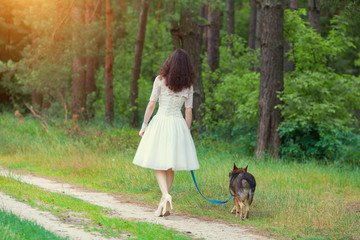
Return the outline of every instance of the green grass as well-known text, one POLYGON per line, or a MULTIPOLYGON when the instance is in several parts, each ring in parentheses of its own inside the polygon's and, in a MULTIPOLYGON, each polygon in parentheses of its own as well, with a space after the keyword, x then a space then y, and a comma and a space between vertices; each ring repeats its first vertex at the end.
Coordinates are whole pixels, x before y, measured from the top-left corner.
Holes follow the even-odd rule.
POLYGON ((27 240, 50 239, 54 240, 58 240, 69 239, 67 238, 63 238, 56 235, 48 231, 42 227, 33 222, 26 220, 22 220, 13 214, 0 209, 0 240, 20 240, 18 239, 27 240))
MULTIPOLYGON (((84 202, 84 201, 62 194, 48 192, 32 185, 23 183, 13 179, 12 178, 0 177, 0 189, 5 193, 16 198, 18 200, 27 202, 31 206, 46 211, 48 211, 66 221, 72 216, 78 219, 75 224, 82 226, 89 231, 97 231, 108 236, 121 237, 123 233, 137 239, 191 239, 176 231, 169 230, 160 225, 156 224, 133 221, 129 221, 121 219, 115 217, 111 210, 84 202)), ((28 234, 31 229, 25 227, 21 229, 24 234, 28 234)), ((39 239, 50 239, 48 238, 36 238, 39 239)))
MULTIPOLYGON (((232 203, 221 205, 206 202, 196 191, 189 172, 176 172, 172 193, 175 209, 182 212, 226 220, 269 230, 274 233, 298 238, 335 239, 356 239, 360 234, 360 199, 360 168, 349 168, 332 164, 328 165, 317 164, 315 160, 303 163, 275 161, 271 160, 260 161, 237 155, 237 147, 229 143, 195 139, 200 167, 195 173, 199 186, 204 195, 211 199, 224 200, 229 197, 228 184, 228 175, 234 161, 239 166, 249 165, 248 171, 256 177, 257 186, 249 220, 241 222, 229 213, 232 207, 232 203)), ((49 135, 44 131, 37 120, 25 118, 23 123, 7 114, 0 117, 0 164, 11 169, 23 169, 34 173, 58 177, 66 181, 80 184, 88 188, 109 192, 117 192, 128 193, 134 198, 155 204, 159 201, 160 193, 153 171, 135 166, 131 163, 140 139, 137 134, 138 130, 125 127, 114 128, 98 125, 76 126, 66 125, 55 122, 50 124, 49 135)))

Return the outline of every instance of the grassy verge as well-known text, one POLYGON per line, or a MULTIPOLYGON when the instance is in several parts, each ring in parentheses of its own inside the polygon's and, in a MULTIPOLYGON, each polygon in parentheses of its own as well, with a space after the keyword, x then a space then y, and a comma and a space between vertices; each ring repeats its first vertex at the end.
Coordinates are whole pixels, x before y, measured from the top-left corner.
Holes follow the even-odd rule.
POLYGON ((42 227, 33 222, 26 220, 22 220, 12 213, 6 212, 0 209, 0 240, 16 240, 20 239, 27 240, 48 239, 59 240, 64 240, 69 238, 63 238, 56 235, 48 231, 42 227))
MULTIPOLYGON (((224 200, 228 198, 228 174, 234 161, 241 166, 249 165, 248 169, 256 178, 257 186, 249 220, 241 223, 273 231, 275 233, 298 238, 337 239, 354 239, 360 236, 360 200, 360 170, 356 168, 348 169, 344 166, 328 165, 321 165, 313 161, 306 163, 263 161, 255 161, 251 158, 240 157, 236 153, 236 147, 224 142, 214 142, 195 139, 201 169, 195 172, 199 186, 205 196, 214 199, 224 200)), ((135 166, 131 163, 139 141, 136 129, 89 125, 80 127, 54 123, 50 125, 48 135, 35 119, 25 118, 23 123, 8 115, 1 115, 0 120, 0 165, 15 169, 20 169, 61 178, 65 181, 79 183, 86 187, 104 191, 129 193, 135 198, 157 204, 160 194, 153 171, 135 166)), ((230 203, 223 205, 214 204, 204 201, 196 191, 189 172, 176 172, 172 191, 174 206, 177 211, 216 218, 220 218, 233 222, 241 222, 229 213, 232 207, 230 203)))
MULTIPOLYGON (((97 231, 108 236, 119 237, 126 235, 141 239, 189 239, 189 238, 176 231, 166 229, 160 225, 148 223, 124 220, 114 217, 114 214, 108 209, 90 204, 78 199, 66 195, 44 191, 35 186, 19 182, 13 179, 4 177, 0 177, 0 189, 5 193, 16 198, 18 200, 27 202, 30 206, 38 208, 42 210, 48 211, 65 221, 84 227, 87 231, 97 231)), ((24 233, 28 232, 29 228, 23 228, 24 233)), ((50 239, 48 238, 36 238, 39 239, 50 239)))

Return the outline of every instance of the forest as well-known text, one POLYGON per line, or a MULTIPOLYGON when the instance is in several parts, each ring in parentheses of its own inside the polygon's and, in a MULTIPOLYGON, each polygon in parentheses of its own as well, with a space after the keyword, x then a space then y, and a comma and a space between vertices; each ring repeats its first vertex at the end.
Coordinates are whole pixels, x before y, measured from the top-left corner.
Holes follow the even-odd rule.
POLYGON ((201 0, 133 0, 0 0, 0 110, 2 114, 28 115, 37 118, 46 131, 47 123, 57 120, 70 124, 93 124, 104 123, 116 127, 123 126, 140 127, 143 115, 151 93, 152 85, 161 65, 175 48, 182 48, 187 51, 195 68, 197 78, 194 85, 193 136, 200 139, 230 141, 240 155, 262 157, 267 156, 288 161, 301 161, 312 159, 324 163, 334 162, 339 165, 360 166, 360 0, 201 0))

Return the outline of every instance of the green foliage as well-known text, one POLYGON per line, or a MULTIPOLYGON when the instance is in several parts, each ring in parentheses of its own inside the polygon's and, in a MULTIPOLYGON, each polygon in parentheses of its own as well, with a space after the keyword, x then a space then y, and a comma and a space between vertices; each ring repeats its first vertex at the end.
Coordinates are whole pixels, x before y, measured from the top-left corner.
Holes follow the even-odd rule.
POLYGON ((279 128, 280 137, 282 138, 282 144, 279 150, 283 158, 289 160, 296 160, 317 159, 317 160, 325 163, 330 162, 335 162, 342 166, 345 164, 354 166, 356 165, 360 166, 360 154, 358 150, 360 147, 360 134, 343 127, 334 127, 330 125, 302 125, 300 126, 292 122, 283 122, 279 128))
POLYGON ((346 36, 346 23, 340 23, 338 16, 332 20, 333 27, 326 38, 321 37, 318 33, 308 27, 308 23, 301 18, 306 15, 306 9, 300 9, 295 11, 285 10, 284 29, 284 36, 286 40, 292 48, 288 54, 290 59, 294 62, 297 72, 310 71, 329 72, 328 65, 329 61, 335 61, 339 54, 349 48, 355 47, 351 40, 346 36))
MULTIPOLYGON (((360 20, 359 5, 356 1, 346 0, 340 4, 336 1, 321 2, 333 14, 339 9, 340 14, 326 22, 321 35, 308 28, 306 9, 294 11, 285 10, 284 35, 292 49, 287 53, 295 65, 295 71, 285 75, 285 87, 283 92, 278 94, 283 103, 278 106, 282 111, 283 123, 279 130, 285 142, 281 151, 285 157, 288 151, 295 152, 285 139, 293 139, 296 131, 307 133, 317 131, 317 136, 330 134, 334 131, 343 134, 343 128, 358 128, 357 112, 360 107, 360 57, 359 24, 360 20)), ((96 92, 88 96, 88 102, 94 102, 93 109, 96 121, 103 121, 105 117, 104 68, 104 47, 106 30, 103 16, 100 20, 85 24, 75 23, 71 16, 70 1, 34 1, 25 6, 20 0, 8 1, 4 1, 4 7, 0 13, 11 18, 0 17, 0 45, 0 49, 11 50, 17 49, 21 59, 0 62, 1 87, 10 95, 14 106, 25 113, 23 102, 29 102, 31 91, 36 90, 44 94, 44 100, 51 103, 51 107, 41 113, 50 118, 63 118, 64 112, 61 93, 69 107, 71 100, 72 61, 77 54, 87 57, 96 55, 93 46, 98 43, 100 48, 100 67, 96 75, 96 92), (16 35, 14 42, 5 46, 5 30, 9 30, 16 35), (77 33, 77 40, 73 40, 73 33, 77 33), (20 36, 24 37, 23 42, 19 43, 20 36)), ((201 135, 205 139, 229 139, 237 146, 242 145, 240 152, 251 155, 254 148, 258 116, 258 101, 260 73, 253 71, 259 68, 259 52, 247 48, 248 29, 250 12, 250 4, 246 1, 235 1, 235 35, 228 40, 235 46, 232 50, 227 47, 225 16, 222 20, 220 58, 220 68, 214 72, 210 72, 206 59, 206 53, 203 57, 203 83, 207 102, 202 107, 206 132, 201 135)), ((180 1, 162 1, 162 8, 157 10, 157 2, 152 2, 148 18, 145 44, 143 52, 141 74, 138 83, 139 88, 138 107, 139 116, 143 116, 152 86, 152 81, 156 76, 160 66, 172 50, 171 22, 180 20, 181 13, 198 14, 198 9, 209 1, 201 0, 193 1, 184 0, 180 1)), ((135 42, 138 27, 139 5, 132 1, 127 1, 126 13, 113 0, 114 14, 114 48, 113 83, 115 122, 127 124, 130 114, 129 100, 130 82, 135 42)), ((299 153, 295 156, 323 156, 333 160, 321 150, 315 155, 297 146, 299 153)), ((209 2, 223 12, 224 1, 214 0, 209 2)), ((344 140, 336 149, 353 148, 344 140)), ((197 16, 201 25, 206 25, 210 22, 197 16)), ((307 1, 299 1, 299 7, 306 7, 307 1)))
POLYGON ((294 72, 286 73, 284 81, 284 91, 278 95, 282 102, 279 106, 284 120, 278 130, 283 142, 280 151, 283 158, 292 159, 298 159, 313 158, 325 161, 329 160, 354 164, 360 164, 356 149, 360 145, 358 132, 350 131, 349 127, 357 125, 356 113, 360 107, 360 77, 336 73, 332 66, 336 64, 339 55, 346 51, 355 47, 353 43, 346 33, 346 23, 340 21, 340 17, 335 17, 332 21, 333 26, 326 37, 321 36, 308 27, 302 17, 307 12, 303 9, 293 12, 286 10, 285 25, 285 37, 292 47, 289 56, 294 62, 296 68, 294 72))
POLYGON ((356 119, 353 114, 360 108, 360 79, 355 77, 344 75, 340 75, 330 72, 324 73, 307 71, 300 74, 293 73, 286 76, 284 90, 280 97, 283 104, 279 106, 285 122, 292 122, 300 127, 314 124, 318 126, 325 124, 336 126, 347 126, 355 124, 356 119))
POLYGON ((21 3, 20 6, 14 6, 12 10, 14 14, 12 24, 20 23, 25 26, 29 30, 25 39, 24 37, 25 47, 19 52, 21 56, 20 60, 13 62, 9 61, 12 65, 0 72, 5 73, 5 77, 2 77, 0 84, 5 87, 13 98, 13 104, 18 105, 17 108, 24 109, 23 103, 30 101, 29 97, 34 90, 44 95, 45 100, 51 103, 51 108, 45 111, 52 117, 63 117, 63 104, 58 93, 62 94, 68 104, 70 100, 72 69, 72 63, 75 56, 80 54, 84 57, 92 56, 94 53, 90 51, 92 45, 104 36, 101 31, 103 22, 99 21, 87 24, 83 24, 72 21, 71 14, 70 1, 66 0, 61 2, 47 1, 35 1, 25 4, 21 3), (73 34, 75 31, 77 35, 77 39, 73 42, 73 34))
MULTIPOLYGON (((234 8, 235 14, 235 20, 234 18, 235 24, 235 35, 239 36, 243 39, 248 39, 249 34, 250 14, 251 7, 250 6, 250 2, 248 1, 240 1, 238 2, 235 0, 235 10, 234 8)), ((226 17, 223 17, 224 21, 223 22, 223 32, 222 36, 225 37, 226 21, 225 22, 226 17)))
POLYGON ((21 86, 16 80, 15 75, 17 67, 17 64, 15 63, 11 60, 10 60, 6 62, 4 62, 0 61, 0 74, 1 80, 0 84, 2 88, 4 88, 9 95, 14 106, 15 108, 17 102, 18 104, 21 100, 26 101, 27 99, 26 95, 25 95, 21 86))
POLYGON ((255 127, 257 122, 259 78, 259 73, 252 72, 251 68, 258 64, 258 53, 248 49, 244 40, 235 35, 229 39, 233 44, 233 49, 228 48, 226 44, 227 38, 222 38, 222 44, 220 48, 220 68, 214 72, 211 72, 207 64, 203 62, 203 70, 204 88, 206 96, 206 103, 204 107, 205 113, 204 123, 206 124, 208 131, 219 137, 234 137, 238 128, 246 128, 250 126, 255 127))
MULTIPOLYGON (((141 73, 138 82, 139 92, 139 96, 137 100, 139 114, 142 118, 151 93, 153 81, 157 75, 161 65, 171 53, 172 49, 171 36, 167 30, 169 27, 169 23, 165 19, 168 13, 159 12, 165 14, 164 18, 162 17, 159 23, 155 17, 156 11, 150 13, 147 23, 145 40, 143 52, 141 73)), ((122 28, 126 35, 120 38, 115 40, 114 59, 113 71, 114 107, 115 119, 124 123, 128 123, 130 114, 132 110, 129 106, 130 83, 134 52, 138 21, 129 21, 122 22, 116 31, 120 31, 122 28)), ((98 95, 94 105, 96 119, 104 119, 105 109, 104 98, 105 100, 104 85, 104 68, 102 65, 96 75, 96 84, 98 95)), ((139 11, 129 6, 126 15, 128 19, 134 19, 138 18, 139 11)))

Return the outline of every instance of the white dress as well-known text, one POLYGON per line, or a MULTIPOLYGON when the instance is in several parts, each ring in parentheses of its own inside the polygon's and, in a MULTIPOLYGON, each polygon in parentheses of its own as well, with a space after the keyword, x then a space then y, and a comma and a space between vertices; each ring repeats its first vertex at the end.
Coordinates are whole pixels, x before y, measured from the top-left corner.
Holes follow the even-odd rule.
POLYGON ((192 108, 193 100, 193 87, 175 93, 168 88, 165 84, 165 80, 161 80, 159 76, 154 81, 150 102, 159 100, 159 108, 156 114, 149 123, 141 140, 134 158, 133 163, 142 167, 158 170, 166 170, 171 169, 175 171, 182 170, 192 170, 199 169, 195 146, 189 129, 181 112, 181 109, 185 102, 185 108, 192 108))

